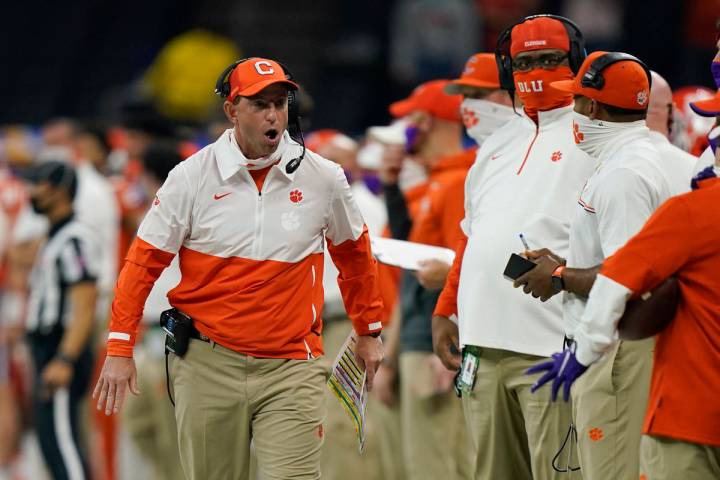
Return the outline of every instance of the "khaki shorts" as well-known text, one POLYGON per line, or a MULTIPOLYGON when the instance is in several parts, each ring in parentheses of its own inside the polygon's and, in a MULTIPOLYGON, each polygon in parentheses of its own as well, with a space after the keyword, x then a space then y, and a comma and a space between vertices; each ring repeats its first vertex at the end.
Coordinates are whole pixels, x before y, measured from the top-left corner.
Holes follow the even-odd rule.
POLYGON ((247 479, 250 465, 250 445, 252 440, 262 480, 320 479, 320 452, 324 437, 323 424, 326 406, 326 371, 318 360, 263 359, 240 354, 214 343, 192 340, 184 358, 172 357, 172 381, 175 399, 181 465, 188 480, 247 479))

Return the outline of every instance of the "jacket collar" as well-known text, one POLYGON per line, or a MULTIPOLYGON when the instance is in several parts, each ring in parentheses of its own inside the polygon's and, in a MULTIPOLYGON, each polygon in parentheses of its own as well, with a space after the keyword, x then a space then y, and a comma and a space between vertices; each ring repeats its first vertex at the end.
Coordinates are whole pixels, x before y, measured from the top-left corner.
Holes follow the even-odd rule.
MULTIPOLYGON (((225 182, 242 169, 247 169, 247 160, 238 146, 234 138, 234 130, 231 128, 222 133, 214 145, 215 156, 221 179, 225 182)), ((286 167, 288 163, 301 154, 302 147, 290 137, 289 133, 285 130, 281 143, 278 147, 284 149, 280 161, 272 167, 279 169, 288 180, 292 181, 297 170, 291 173, 286 172, 286 167)))
POLYGON ((647 128, 645 120, 638 120, 640 121, 630 122, 627 129, 613 138, 603 147, 598 157, 599 160, 606 163, 616 158, 622 157, 615 154, 621 149, 630 143, 635 141, 644 139, 650 142, 650 130, 647 128))
POLYGON ((538 122, 537 126, 532 119, 524 113, 522 114, 525 124, 534 130, 536 129, 545 130, 554 128, 559 124, 568 124, 568 118, 572 113, 574 106, 574 101, 567 106, 561 107, 546 111, 538 111, 538 122))

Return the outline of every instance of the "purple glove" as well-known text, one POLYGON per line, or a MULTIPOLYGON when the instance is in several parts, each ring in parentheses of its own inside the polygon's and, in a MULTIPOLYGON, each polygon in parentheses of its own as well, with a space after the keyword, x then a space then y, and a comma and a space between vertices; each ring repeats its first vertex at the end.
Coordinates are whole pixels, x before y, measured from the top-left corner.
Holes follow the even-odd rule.
POLYGON ((557 401, 557 394, 561 386, 564 382, 564 400, 569 402, 570 392, 570 388, 574 381, 586 371, 588 367, 579 363, 575 356, 576 344, 572 343, 560 353, 556 353, 552 355, 552 360, 538 364, 525 371, 529 375, 546 371, 546 373, 530 388, 533 393, 538 389, 551 380, 553 380, 551 395, 553 401, 557 401))

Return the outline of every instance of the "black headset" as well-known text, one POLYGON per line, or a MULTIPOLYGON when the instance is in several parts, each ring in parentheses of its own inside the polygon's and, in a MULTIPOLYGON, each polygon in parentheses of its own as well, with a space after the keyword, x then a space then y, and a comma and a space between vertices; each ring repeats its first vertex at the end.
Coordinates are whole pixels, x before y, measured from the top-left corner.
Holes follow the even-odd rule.
POLYGON ((514 96, 515 86, 513 76, 512 58, 510 52, 511 38, 511 34, 514 27, 530 20, 541 18, 548 18, 558 20, 564 25, 568 35, 570 48, 568 54, 569 65, 573 73, 577 74, 586 56, 585 43, 584 38, 580 30, 575 23, 564 17, 556 15, 546 14, 539 14, 526 17, 507 28, 502 32, 498 38, 495 55, 498 68, 500 84, 501 88, 509 92, 512 98, 514 96))
POLYGON ((612 64, 622 61, 631 61, 640 65, 645 70, 650 88, 652 85, 652 78, 651 73, 647 65, 635 56, 621 52, 608 52, 595 59, 590 65, 588 69, 583 75, 581 81, 581 86, 587 88, 592 88, 598 90, 602 90, 605 84, 605 80, 601 72, 612 64))
MULTIPOLYGON (((306 153, 306 149, 300 123, 299 103, 296 90, 288 89, 288 130, 292 138, 302 145, 302 150, 301 155, 291 160, 286 167, 286 172, 290 174, 297 170, 306 153)), ((235 68, 240 64, 259 57, 250 57, 238 60, 229 66, 221 73, 216 82, 214 93, 222 98, 229 98, 231 87, 229 78, 235 68)), ((286 79, 293 82, 294 77, 287 67, 280 62, 275 61, 282 69, 286 79)))

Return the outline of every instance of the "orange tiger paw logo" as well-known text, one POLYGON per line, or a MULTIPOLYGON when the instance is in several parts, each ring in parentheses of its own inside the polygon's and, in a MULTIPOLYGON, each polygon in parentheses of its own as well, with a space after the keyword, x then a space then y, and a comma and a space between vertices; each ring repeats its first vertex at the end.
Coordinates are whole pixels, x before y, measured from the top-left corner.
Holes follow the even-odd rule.
POLYGON ((584 139, 584 135, 583 133, 579 131, 579 124, 573 122, 573 132, 575 143, 577 144, 581 143, 584 139))
POLYGON ((473 127, 477 125, 479 121, 475 114, 472 110, 466 109, 462 109, 461 115, 462 115, 464 126, 468 129, 473 127))
POLYGON ((553 152, 551 157, 551 161, 555 162, 559 161, 562 157, 562 152, 560 151, 556 151, 554 152, 553 152))
POLYGON ((599 441, 603 439, 604 438, 604 434, 601 428, 593 428, 588 432, 589 438, 593 441, 599 441))
POLYGON ((294 190, 290 192, 290 199, 293 203, 297 203, 301 202, 303 198, 303 193, 299 190, 294 190))

